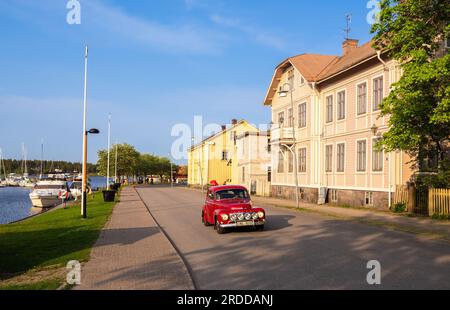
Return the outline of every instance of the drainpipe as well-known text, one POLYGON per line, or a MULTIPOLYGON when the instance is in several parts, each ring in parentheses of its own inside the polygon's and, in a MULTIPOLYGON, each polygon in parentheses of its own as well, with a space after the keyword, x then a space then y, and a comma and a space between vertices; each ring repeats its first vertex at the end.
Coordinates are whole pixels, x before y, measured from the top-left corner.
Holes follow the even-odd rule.
MULTIPOLYGON (((392 206, 392 191, 391 168, 391 152, 389 152, 388 157, 388 204, 390 210, 392 206)), ((381 51, 377 51, 377 57, 379 61, 383 64, 384 70, 389 72, 389 68, 388 68, 386 63, 381 57, 381 51)), ((391 84, 390 75, 388 77, 389 81, 389 85, 391 84)))

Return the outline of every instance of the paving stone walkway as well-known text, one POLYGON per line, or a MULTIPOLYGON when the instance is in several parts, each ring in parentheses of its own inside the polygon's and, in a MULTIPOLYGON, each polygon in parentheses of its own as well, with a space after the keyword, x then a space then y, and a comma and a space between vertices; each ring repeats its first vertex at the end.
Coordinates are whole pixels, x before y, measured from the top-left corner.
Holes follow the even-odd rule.
POLYGON ((133 187, 126 187, 121 194, 120 201, 116 206, 109 222, 102 231, 99 239, 93 248, 90 261, 82 266, 81 279, 82 284, 74 289, 87 290, 183 290, 195 289, 187 269, 182 260, 155 222, 133 187))

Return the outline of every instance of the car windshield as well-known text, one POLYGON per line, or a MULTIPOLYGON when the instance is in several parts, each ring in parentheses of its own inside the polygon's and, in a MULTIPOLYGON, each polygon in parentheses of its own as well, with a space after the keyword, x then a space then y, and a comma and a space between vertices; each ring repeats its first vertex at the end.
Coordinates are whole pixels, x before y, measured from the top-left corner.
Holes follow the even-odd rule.
POLYGON ((217 200, 236 199, 248 199, 249 197, 248 193, 246 190, 242 189, 229 189, 225 190, 217 191, 216 194, 217 200))

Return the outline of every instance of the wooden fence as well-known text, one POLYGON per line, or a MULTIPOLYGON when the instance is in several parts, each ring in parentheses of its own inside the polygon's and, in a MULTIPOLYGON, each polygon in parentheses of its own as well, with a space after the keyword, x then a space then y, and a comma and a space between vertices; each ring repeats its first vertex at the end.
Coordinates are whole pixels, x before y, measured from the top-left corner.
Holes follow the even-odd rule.
POLYGON ((450 216, 450 189, 435 189, 431 188, 429 191, 428 198, 429 216, 437 215, 450 216))
POLYGON ((397 185, 395 190, 394 199, 394 204, 403 203, 408 204, 408 189, 406 185, 397 185))

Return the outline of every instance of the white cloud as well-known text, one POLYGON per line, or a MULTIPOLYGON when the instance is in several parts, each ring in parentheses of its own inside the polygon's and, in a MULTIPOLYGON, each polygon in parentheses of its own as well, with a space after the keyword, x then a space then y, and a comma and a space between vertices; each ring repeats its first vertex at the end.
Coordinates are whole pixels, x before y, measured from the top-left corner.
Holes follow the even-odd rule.
POLYGON ((274 35, 268 32, 260 30, 255 27, 245 24, 238 19, 234 18, 229 18, 221 16, 217 14, 214 14, 210 16, 211 21, 218 25, 223 26, 228 28, 232 28, 237 30, 243 32, 256 41, 261 44, 274 48, 281 50, 285 48, 285 42, 280 36, 274 35))

